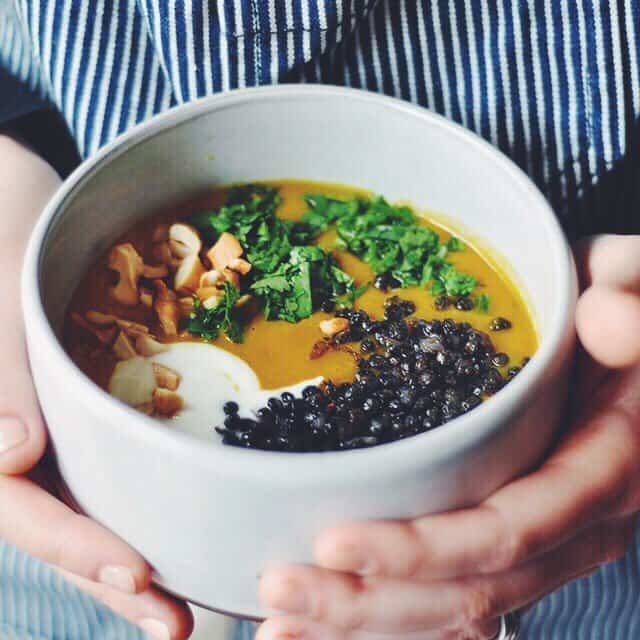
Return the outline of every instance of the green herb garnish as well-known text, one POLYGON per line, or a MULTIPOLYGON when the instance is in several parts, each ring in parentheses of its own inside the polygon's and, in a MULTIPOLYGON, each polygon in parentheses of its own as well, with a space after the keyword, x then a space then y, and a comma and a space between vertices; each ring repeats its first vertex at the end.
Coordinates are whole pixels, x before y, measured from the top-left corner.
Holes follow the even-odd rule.
POLYGON ((438 235, 430 229, 419 225, 413 212, 407 207, 390 205, 381 197, 343 201, 329 198, 321 195, 308 195, 305 200, 311 209, 302 216, 302 221, 316 234, 322 233, 335 223, 338 236, 338 246, 353 253, 369 264, 376 274, 388 272, 405 287, 431 284, 431 293, 435 295, 446 294, 454 296, 469 295, 478 284, 473 276, 461 272, 451 263, 444 259, 449 251, 460 251, 465 246, 458 238, 451 238, 447 244, 442 244, 438 235))
POLYGON ((482 293, 475 298, 476 307, 480 312, 484 313, 488 313, 490 309, 490 298, 488 294, 482 293))
POLYGON ((463 250, 465 246, 462 240, 456 237, 452 236, 448 241, 446 245, 449 252, 458 252, 463 250))
POLYGON ((353 288, 349 291, 343 296, 335 298, 335 301, 340 308, 349 309, 353 307, 357 299, 359 298, 368 290, 371 285, 370 283, 364 283, 363 285, 353 288))
POLYGON ((250 286, 264 304, 264 312, 267 320, 278 319, 296 322, 308 317, 326 300, 333 300, 341 296, 353 295, 354 287, 353 279, 338 267, 332 256, 320 247, 314 246, 292 247, 288 261, 282 263, 276 271, 261 278, 250 286))
POLYGON ((192 335, 200 337, 208 341, 212 341, 218 338, 222 331, 230 341, 238 343, 243 341, 243 326, 234 307, 241 296, 238 289, 227 282, 224 288, 224 294, 219 304, 213 309, 206 309, 198 299, 194 297, 194 307, 187 324, 186 328, 192 335))

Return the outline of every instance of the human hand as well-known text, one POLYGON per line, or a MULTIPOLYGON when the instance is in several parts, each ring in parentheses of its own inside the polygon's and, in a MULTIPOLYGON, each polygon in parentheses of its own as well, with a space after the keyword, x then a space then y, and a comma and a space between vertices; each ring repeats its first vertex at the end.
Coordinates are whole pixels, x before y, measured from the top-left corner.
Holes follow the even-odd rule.
POLYGON ((576 373, 570 427, 563 441, 540 469, 505 486, 476 508, 420 518, 410 522, 379 522, 348 524, 323 533, 315 544, 316 567, 296 566, 268 570, 261 581, 261 595, 265 605, 288 614, 263 623, 256 640, 446 640, 483 640, 497 636, 499 616, 532 603, 566 583, 596 570, 599 566, 621 557, 632 539, 635 513, 640 509, 640 287, 640 237, 601 236, 586 243, 576 252, 584 290, 577 308, 576 325, 583 348, 576 373))
POLYGON ((67 578, 131 622, 140 626, 156 638, 180 640, 192 633, 192 617, 186 605, 171 598, 150 585, 151 570, 142 557, 116 536, 92 520, 77 514, 52 495, 57 485, 54 468, 43 456, 46 446, 46 431, 34 391, 26 355, 19 299, 19 284, 22 255, 30 228, 51 195, 59 185, 59 178, 47 164, 20 144, 0 134, 0 209, 3 213, 3 227, 0 231, 0 270, 3 280, 3 299, 0 308, 0 446, 0 537, 53 565, 67 578))

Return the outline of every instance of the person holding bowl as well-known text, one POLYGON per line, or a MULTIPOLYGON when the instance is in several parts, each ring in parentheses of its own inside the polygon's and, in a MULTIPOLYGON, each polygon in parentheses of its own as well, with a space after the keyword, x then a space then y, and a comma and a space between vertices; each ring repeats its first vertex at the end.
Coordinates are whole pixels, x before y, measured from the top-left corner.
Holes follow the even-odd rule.
MULTIPOLYGON (((68 578, 136 625, 161 638, 187 638, 193 625, 187 607, 151 585, 151 569, 137 552, 96 523, 74 513, 52 495, 48 461, 42 457, 47 441, 24 351, 18 287, 21 255, 31 226, 59 181, 43 157, 51 157, 49 130, 34 136, 35 112, 52 105, 64 116, 82 156, 89 156, 116 135, 153 114, 202 95, 248 85, 306 81, 353 85, 394 95, 428 106, 476 131, 501 148, 529 173, 549 198, 572 239, 602 232, 634 232, 639 226, 633 215, 640 85, 638 1, 628 0, 607 8, 590 1, 572 7, 564 3, 499 2, 491 8, 480 3, 314 1, 280 4, 242 0, 226 3, 50 2, 27 5, 0 4, 0 63, 9 74, 2 79, 6 101, 0 149, 0 206, 5 216, 1 253, 6 281, 0 341, 4 384, 0 392, 0 489, 3 494, 0 537, 55 566, 68 578)), ((640 337, 640 237, 607 235, 584 239, 575 249, 583 288, 575 320, 582 347, 564 439, 539 469, 499 490, 476 508, 404 522, 348 524, 322 534, 315 544, 316 567, 274 567, 262 577, 261 594, 265 604, 284 613, 259 627, 258 640, 301 638, 329 640, 495 638, 505 614, 528 607, 559 587, 622 557, 633 542, 635 515, 640 508, 640 476, 636 462, 640 441, 640 337)), ((629 589, 619 567, 616 589, 629 589)))

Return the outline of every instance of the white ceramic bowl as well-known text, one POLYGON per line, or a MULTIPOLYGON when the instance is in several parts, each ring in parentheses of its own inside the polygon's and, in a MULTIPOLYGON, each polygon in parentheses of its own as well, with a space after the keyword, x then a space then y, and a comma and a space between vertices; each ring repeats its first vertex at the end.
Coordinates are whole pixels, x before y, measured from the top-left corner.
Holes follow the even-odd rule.
POLYGON ((309 561, 312 539, 324 527, 347 519, 402 518, 474 504, 539 461, 551 443, 563 405, 573 342, 573 311, 576 295, 574 268, 563 234, 544 198, 519 169, 481 139, 429 111, 373 94, 331 87, 285 86, 233 92, 182 106, 133 129, 86 162, 65 183, 43 214, 29 246, 24 274, 24 308, 33 373, 63 477, 79 507, 136 547, 155 568, 157 583, 193 602, 237 615, 259 617, 264 614, 256 598, 257 579, 265 564, 278 561, 309 561), (268 178, 307 178, 359 186, 458 218, 475 235, 486 239, 511 265, 531 304, 541 339, 537 354, 514 382, 476 410, 430 433, 367 450, 316 454, 285 454, 238 450, 178 433, 120 404, 89 381, 64 353, 58 338, 65 308, 75 287, 91 260, 128 227, 158 208, 215 185, 268 178))

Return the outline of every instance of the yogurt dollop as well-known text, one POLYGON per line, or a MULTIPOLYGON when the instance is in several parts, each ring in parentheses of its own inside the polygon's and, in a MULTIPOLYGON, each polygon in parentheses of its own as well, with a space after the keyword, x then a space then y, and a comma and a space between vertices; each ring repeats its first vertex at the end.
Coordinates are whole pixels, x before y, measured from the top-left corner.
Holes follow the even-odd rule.
POLYGON ((179 392, 184 400, 184 409, 173 418, 158 418, 163 422, 196 436, 210 439, 213 427, 222 425, 224 418, 223 405, 228 401, 235 401, 240 408, 239 412, 242 417, 252 417, 252 412, 265 405, 268 399, 285 391, 299 395, 306 386, 321 384, 323 377, 308 380, 280 389, 263 389, 254 370, 242 359, 212 344, 184 342, 172 344, 168 350, 153 357, 152 361, 175 370, 181 377, 179 392))

